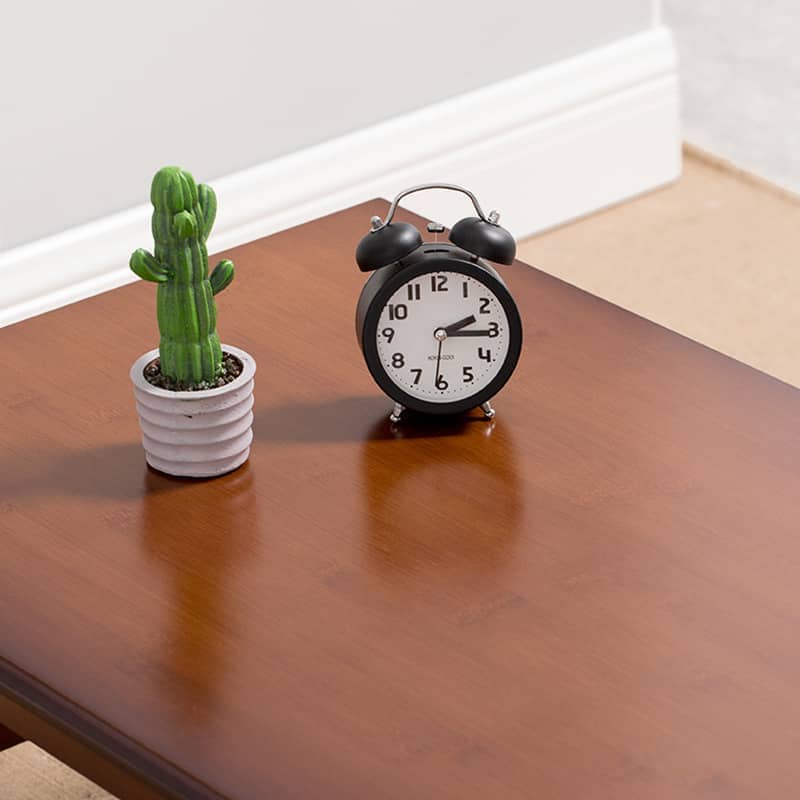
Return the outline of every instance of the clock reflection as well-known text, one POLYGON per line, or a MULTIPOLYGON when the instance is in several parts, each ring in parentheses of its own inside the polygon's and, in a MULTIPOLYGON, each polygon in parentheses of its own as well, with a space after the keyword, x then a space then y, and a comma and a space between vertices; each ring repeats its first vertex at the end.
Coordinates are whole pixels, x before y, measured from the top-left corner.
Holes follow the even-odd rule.
POLYGON ((373 426, 361 452, 369 558, 375 568, 385 572, 456 571, 475 574, 497 570, 509 557, 521 523, 521 501, 519 480, 512 435, 501 420, 490 422, 479 416, 441 417, 410 415, 396 426, 384 418, 373 426))

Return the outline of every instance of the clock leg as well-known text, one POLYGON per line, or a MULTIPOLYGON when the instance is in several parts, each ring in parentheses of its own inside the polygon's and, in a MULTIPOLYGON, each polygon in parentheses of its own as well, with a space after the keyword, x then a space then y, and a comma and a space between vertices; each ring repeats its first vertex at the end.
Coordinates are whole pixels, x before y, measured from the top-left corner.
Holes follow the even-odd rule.
POLYGON ((395 423, 399 422, 403 413, 407 409, 401 404, 396 402, 394 405, 393 410, 389 417, 390 422, 395 423))
POLYGON ((490 420, 495 417, 496 412, 489 401, 487 401, 480 406, 485 415, 486 419, 490 420))

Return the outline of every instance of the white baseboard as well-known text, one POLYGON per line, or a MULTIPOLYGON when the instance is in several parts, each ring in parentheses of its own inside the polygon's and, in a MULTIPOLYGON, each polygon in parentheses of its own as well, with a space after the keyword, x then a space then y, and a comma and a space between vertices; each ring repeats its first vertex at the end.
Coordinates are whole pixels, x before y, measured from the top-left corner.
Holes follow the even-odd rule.
MULTIPOLYGON (((665 27, 658 28, 532 72, 494 84, 214 181, 219 200, 219 215, 208 247, 213 253, 377 196, 391 197, 401 189, 426 181, 445 181, 465 185, 476 193, 483 206, 501 210, 503 224, 520 238, 567 221, 671 181, 680 173, 680 140, 676 57, 671 37, 665 27)), ((0 278, 5 289, 0 300, 0 327, 137 279, 127 268, 128 255, 138 246, 150 246, 149 205, 143 205, 1 253, 0 278)), ((409 197, 409 208, 449 224, 468 213, 465 197, 438 191, 409 197)))

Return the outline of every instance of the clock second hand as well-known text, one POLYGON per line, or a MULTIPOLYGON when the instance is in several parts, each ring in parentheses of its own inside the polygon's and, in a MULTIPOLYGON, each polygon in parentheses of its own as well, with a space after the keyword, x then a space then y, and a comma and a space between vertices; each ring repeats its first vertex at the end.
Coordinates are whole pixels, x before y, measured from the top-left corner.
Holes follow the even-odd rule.
POLYGON ((435 389, 439 388, 440 369, 442 345, 447 335, 444 329, 437 329, 434 334, 435 337, 438 341, 438 348, 436 360, 435 389))

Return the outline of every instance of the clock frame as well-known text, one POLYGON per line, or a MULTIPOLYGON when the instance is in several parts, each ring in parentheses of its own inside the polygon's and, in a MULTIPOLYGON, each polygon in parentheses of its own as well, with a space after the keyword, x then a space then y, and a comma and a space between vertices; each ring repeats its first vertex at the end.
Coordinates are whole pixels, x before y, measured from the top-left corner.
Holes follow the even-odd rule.
POLYGON ((356 310, 356 331, 359 344, 371 375, 383 392, 396 403, 391 420, 398 421, 403 409, 438 415, 462 413, 480 406, 489 418, 495 414, 489 403, 511 377, 518 362, 522 346, 522 325, 516 303, 498 273, 483 259, 452 244, 434 242, 424 243, 407 256, 392 264, 373 273, 363 288, 356 310), (461 274, 474 279, 485 285, 494 295, 501 305, 508 321, 508 345, 503 363, 489 383, 473 394, 453 401, 438 402, 413 396, 398 385, 384 367, 378 351, 377 332, 380 317, 388 301, 399 288, 419 277, 443 271, 461 274))

